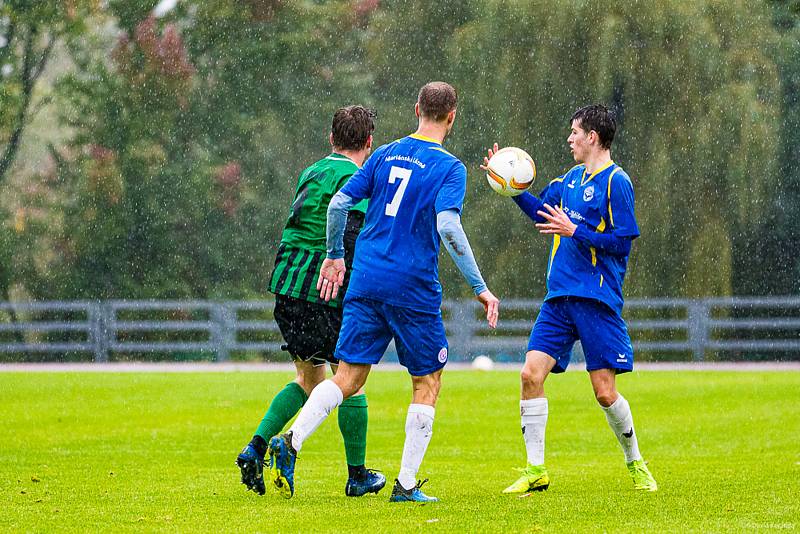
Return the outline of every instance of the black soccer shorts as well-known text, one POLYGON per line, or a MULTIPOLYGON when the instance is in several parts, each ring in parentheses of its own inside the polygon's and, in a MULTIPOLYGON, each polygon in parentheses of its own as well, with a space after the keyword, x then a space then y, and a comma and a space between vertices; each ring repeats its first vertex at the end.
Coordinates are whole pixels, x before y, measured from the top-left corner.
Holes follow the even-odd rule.
POLYGON ((282 295, 275 295, 274 316, 286 344, 283 348, 288 351, 295 361, 309 362, 316 366, 324 365, 328 363, 338 364, 338 360, 334 356, 336 346, 342 321, 342 309, 282 295))

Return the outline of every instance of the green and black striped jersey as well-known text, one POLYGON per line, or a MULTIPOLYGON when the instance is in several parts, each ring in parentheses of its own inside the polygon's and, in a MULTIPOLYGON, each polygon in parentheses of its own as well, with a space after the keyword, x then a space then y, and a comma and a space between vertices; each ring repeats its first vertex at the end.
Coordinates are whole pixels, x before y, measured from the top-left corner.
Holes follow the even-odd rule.
MULTIPOLYGON (((316 284, 320 268, 326 254, 326 231, 327 209, 332 197, 359 168, 355 163, 343 155, 333 153, 304 170, 300 175, 294 199, 282 236, 268 290, 273 293, 323 304, 316 289, 316 284)), ((354 242, 366 209, 366 200, 352 208, 346 233, 346 246, 349 236, 354 242), (359 223, 353 236, 353 225, 359 223)), ((342 291, 338 300, 327 303, 332 306, 340 306, 342 291)))

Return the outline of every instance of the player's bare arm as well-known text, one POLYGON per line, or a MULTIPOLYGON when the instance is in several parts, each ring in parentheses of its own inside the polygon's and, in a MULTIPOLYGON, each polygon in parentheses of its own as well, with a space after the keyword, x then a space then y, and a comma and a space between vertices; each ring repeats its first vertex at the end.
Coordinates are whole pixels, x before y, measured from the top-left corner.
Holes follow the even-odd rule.
POLYGON ((568 215, 559 206, 553 207, 546 203, 543 206, 546 211, 540 210, 536 213, 545 219, 547 223, 537 223, 536 226, 539 230, 541 234, 556 234, 565 237, 572 237, 577 228, 576 224, 572 222, 568 215))

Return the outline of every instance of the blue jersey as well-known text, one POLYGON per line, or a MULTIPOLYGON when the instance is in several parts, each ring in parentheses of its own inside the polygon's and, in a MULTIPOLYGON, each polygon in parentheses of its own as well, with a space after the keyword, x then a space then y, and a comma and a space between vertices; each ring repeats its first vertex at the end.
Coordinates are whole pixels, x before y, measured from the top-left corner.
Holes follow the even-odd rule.
MULTIPOLYGON (((560 206, 576 225, 585 225, 589 231, 602 233, 613 232, 617 237, 634 238, 640 235, 634 212, 634 194, 630 179, 620 166, 610 162, 590 176, 583 165, 575 166, 564 175, 550 182, 540 194, 541 200, 553 206, 560 206)), ((622 287, 626 271, 628 257, 604 253, 573 238, 566 238, 555 235, 548 264, 546 300, 562 296, 575 296, 595 299, 603 302, 620 313, 623 305, 622 287)))
POLYGON ((439 311, 441 304, 441 288, 438 275, 439 238, 436 226, 436 216, 439 212, 452 209, 460 213, 466 188, 466 169, 463 163, 444 149, 436 140, 414 134, 378 148, 359 171, 357 171, 340 191, 357 201, 366 198, 370 199, 363 228, 357 240, 354 262, 347 295, 361 296, 394 305, 425 311, 439 311))

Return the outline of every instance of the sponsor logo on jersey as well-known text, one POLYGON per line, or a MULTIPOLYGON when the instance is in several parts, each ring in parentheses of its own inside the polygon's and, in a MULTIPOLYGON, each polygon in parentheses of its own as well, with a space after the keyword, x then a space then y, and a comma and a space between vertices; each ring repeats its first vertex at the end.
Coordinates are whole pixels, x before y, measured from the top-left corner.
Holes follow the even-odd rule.
POLYGON ((444 347, 439 351, 438 356, 438 360, 441 364, 442 363, 446 362, 448 357, 448 351, 446 347, 444 347))
POLYGON ((595 186, 591 185, 585 189, 583 193, 583 199, 586 203, 587 202, 592 200, 594 195, 594 187, 595 186))
POLYGON ((584 216, 578 212, 574 210, 573 210, 567 206, 565 206, 561 209, 571 218, 577 221, 582 221, 584 220, 584 216))
POLYGON ((623 354, 619 353, 618 352, 618 356, 616 360, 619 363, 627 363, 627 356, 623 354))

